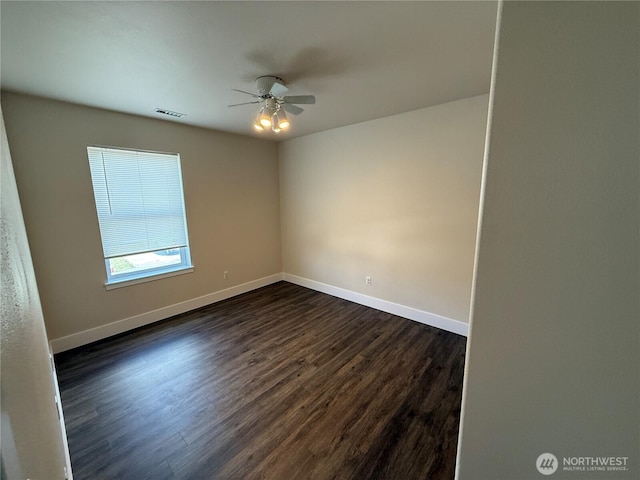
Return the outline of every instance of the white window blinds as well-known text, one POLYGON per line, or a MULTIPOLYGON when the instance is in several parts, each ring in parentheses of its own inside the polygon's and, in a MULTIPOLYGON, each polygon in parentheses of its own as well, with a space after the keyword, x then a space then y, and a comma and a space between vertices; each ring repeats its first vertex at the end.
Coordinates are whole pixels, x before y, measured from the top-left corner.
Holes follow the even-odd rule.
POLYGON ((88 147, 88 156, 105 259, 140 253, 188 246, 188 239, 179 154, 173 154, 145 152, 97 147, 88 147))

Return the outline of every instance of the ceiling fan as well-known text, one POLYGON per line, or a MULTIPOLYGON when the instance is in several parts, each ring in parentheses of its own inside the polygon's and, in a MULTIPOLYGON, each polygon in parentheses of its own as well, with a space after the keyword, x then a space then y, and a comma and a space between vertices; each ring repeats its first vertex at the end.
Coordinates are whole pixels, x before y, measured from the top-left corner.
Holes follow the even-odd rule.
POLYGON ((256 88, 259 94, 256 94, 236 89, 232 90, 252 96, 256 100, 235 104, 229 105, 229 107, 251 104, 264 104, 260 109, 254 123, 254 129, 261 131, 269 128, 276 133, 289 127, 290 123, 285 112, 297 115, 303 112, 303 109, 297 106, 299 104, 315 104, 316 100, 314 95, 309 95, 287 96, 288 89, 282 79, 276 76, 268 75, 256 78, 256 88))

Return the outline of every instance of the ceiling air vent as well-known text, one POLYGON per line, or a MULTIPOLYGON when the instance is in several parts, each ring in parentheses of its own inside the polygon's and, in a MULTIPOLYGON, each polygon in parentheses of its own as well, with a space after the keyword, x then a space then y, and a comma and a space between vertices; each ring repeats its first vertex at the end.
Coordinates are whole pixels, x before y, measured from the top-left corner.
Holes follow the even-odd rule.
POLYGON ((180 118, 186 116, 186 114, 168 110, 160 108, 156 108, 155 111, 157 113, 177 118, 180 118))

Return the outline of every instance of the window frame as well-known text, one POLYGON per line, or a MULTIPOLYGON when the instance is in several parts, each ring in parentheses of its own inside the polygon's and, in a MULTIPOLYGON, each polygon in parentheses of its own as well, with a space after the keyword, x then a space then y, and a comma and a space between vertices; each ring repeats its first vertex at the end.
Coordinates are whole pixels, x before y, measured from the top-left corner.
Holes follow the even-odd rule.
MULTIPOLYGON (((186 246, 165 248, 132 254, 125 254, 121 256, 104 257, 104 240, 100 229, 100 240, 103 251, 104 264, 106 275, 106 280, 104 285, 107 290, 153 281, 174 276, 193 272, 194 268, 191 259, 190 245, 188 231, 186 204, 184 197, 184 183, 182 173, 181 154, 129 148, 98 145, 87 145, 88 162, 91 170, 91 158, 90 149, 103 149, 116 150, 124 152, 165 155, 175 156, 178 164, 179 180, 182 197, 183 217, 186 240, 186 246), (176 248, 180 253, 180 262, 172 264, 146 268, 141 268, 118 274, 112 274, 110 261, 118 258, 147 253, 153 253, 176 248)), ((100 224, 94 181, 92 176, 91 182, 98 223, 100 224)))
MULTIPOLYGON (((105 258, 105 268, 107 275, 107 280, 105 286, 107 290, 120 287, 137 284, 191 272, 195 269, 191 263, 189 247, 179 247, 180 252, 181 262, 169 265, 148 268, 136 270, 120 274, 111 274, 110 261, 116 258, 124 258, 120 257, 105 258)), ((155 252, 145 252, 149 254, 155 252)))

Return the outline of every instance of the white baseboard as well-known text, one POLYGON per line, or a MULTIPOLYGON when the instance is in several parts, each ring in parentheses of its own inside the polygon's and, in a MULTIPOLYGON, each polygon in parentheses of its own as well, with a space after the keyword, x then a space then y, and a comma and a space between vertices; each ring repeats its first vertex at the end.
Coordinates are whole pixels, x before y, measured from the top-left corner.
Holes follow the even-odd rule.
POLYGON ((282 280, 363 305, 396 315, 463 336, 468 336, 469 327, 467 323, 395 303, 301 277, 285 273, 279 273, 226 289, 165 307, 66 336, 50 340, 51 351, 55 354, 100 340, 161 320, 230 298, 282 280))
POLYGON ((53 354, 58 353, 87 344, 146 325, 161 320, 239 295, 276 282, 283 279, 283 275, 279 273, 239 285, 182 302, 97 327, 66 336, 50 340, 50 347, 53 354))
POLYGON ((446 317, 395 303, 319 282, 289 274, 283 272, 283 280, 340 298, 396 315, 444 330, 463 336, 468 336, 469 327, 468 323, 446 317))

